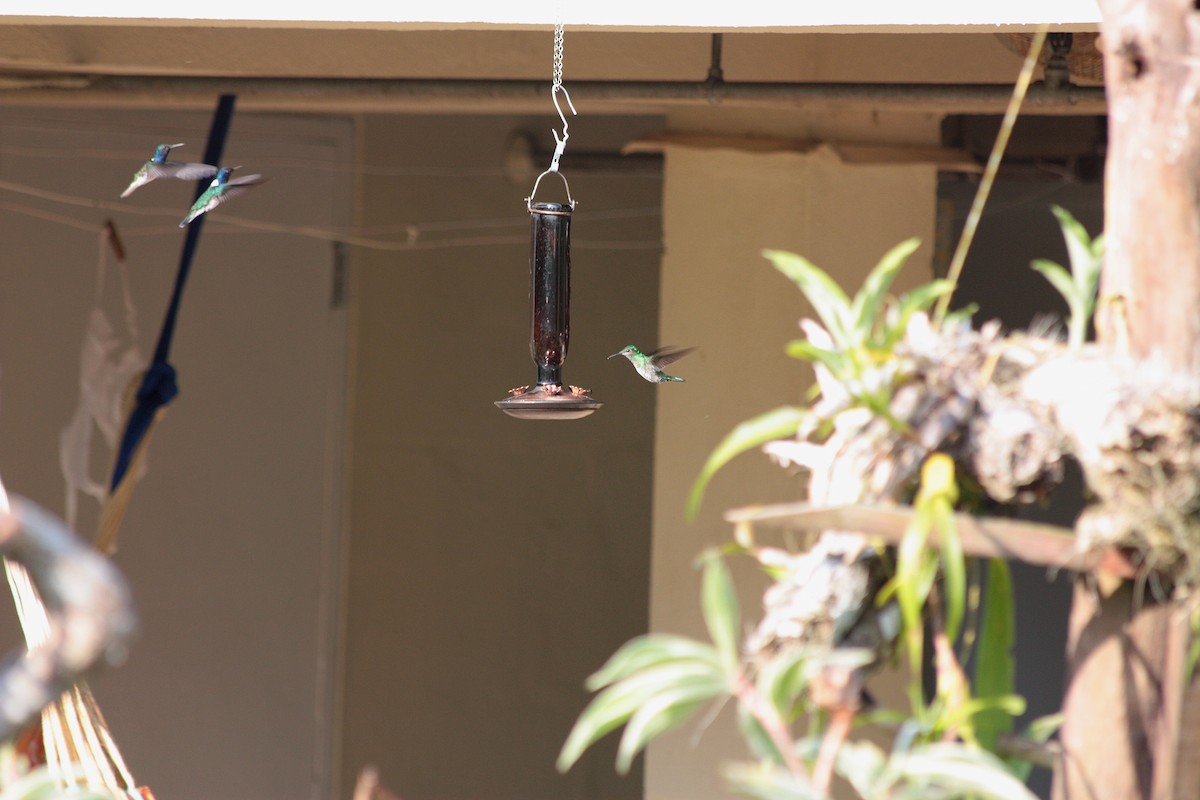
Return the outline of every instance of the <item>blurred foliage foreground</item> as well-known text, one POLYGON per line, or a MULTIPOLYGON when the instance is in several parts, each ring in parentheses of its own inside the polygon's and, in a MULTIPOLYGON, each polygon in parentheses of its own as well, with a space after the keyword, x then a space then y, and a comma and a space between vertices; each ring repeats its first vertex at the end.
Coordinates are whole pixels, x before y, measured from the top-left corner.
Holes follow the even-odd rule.
POLYGON ((561 749, 558 767, 566 771, 592 743, 623 725, 616 769, 624 772, 650 740, 725 702, 732 702, 751 761, 720 767, 731 791, 765 800, 826 798, 837 774, 862 798, 1031 798, 1023 782, 1034 762, 1048 766, 1059 716, 1044 718, 1019 735, 1011 730, 1025 703, 1013 693, 1013 599, 1006 561, 971 558, 956 530, 955 508, 977 513, 988 507, 1041 501, 1060 482, 1067 457, 1081 464, 1091 502, 1076 524, 1073 547, 1080 553, 1119 549, 1186 597, 1200 574, 1200 495, 1195 466, 1200 463, 1200 390, 1144 363, 1126 364, 1085 341, 1095 306, 1103 249, 1065 210, 1055 208, 1070 255, 1069 268, 1043 260, 1033 264, 1068 301, 1066 337, 1051 331, 1002 333, 997 322, 972 327, 970 309, 944 314, 952 283, 939 279, 897 297, 888 295, 893 279, 919 243, 909 240, 888 251, 852 299, 824 272, 796 254, 768 250, 766 257, 803 292, 818 317, 800 321, 804 337, 788 344, 787 353, 813 366, 817 385, 810 405, 780 407, 739 425, 715 448, 693 489, 688 512, 694 516, 707 483, 729 459, 758 446, 783 466, 807 473, 807 507, 871 506, 906 509, 908 523, 901 535, 886 540, 870 530, 822 530, 802 553, 757 544, 751 522, 739 523, 729 547, 702 555, 702 608, 711 642, 655 633, 627 642, 586 684, 596 694, 561 749), (763 597, 764 615, 745 639, 726 557, 753 557, 773 581, 763 597), (876 708, 864 689, 870 672, 894 660, 908 668, 907 709, 876 708), (860 725, 890 730, 889 748, 850 735, 860 725), (933 691, 923 689, 922 675, 932 674, 933 691))

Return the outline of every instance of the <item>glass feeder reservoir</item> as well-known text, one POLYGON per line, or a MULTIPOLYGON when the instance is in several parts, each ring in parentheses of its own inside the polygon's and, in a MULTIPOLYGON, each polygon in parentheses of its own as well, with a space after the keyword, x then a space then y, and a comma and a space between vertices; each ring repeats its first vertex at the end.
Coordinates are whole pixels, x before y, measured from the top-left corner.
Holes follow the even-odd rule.
POLYGON ((531 218, 531 278, 530 285, 531 319, 530 352, 537 369, 537 384, 510 389, 510 396, 494 404, 506 413, 520 419, 576 419, 592 414, 602 403, 590 397, 587 389, 565 383, 562 377, 562 367, 568 349, 570 320, 570 229, 572 204, 530 202, 528 207, 531 218))

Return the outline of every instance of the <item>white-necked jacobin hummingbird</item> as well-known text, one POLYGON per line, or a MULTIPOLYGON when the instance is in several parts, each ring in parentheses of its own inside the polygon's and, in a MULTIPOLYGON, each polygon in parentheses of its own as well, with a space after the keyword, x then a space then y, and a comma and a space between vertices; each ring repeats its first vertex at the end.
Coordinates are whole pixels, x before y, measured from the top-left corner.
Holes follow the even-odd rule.
POLYGON ((131 183, 121 194, 122 198, 129 196, 138 188, 158 178, 169 178, 187 180, 196 180, 211 177, 218 172, 218 168, 207 164, 170 161, 166 158, 172 149, 183 146, 183 142, 175 144, 158 144, 150 160, 144 163, 135 174, 131 183))
POLYGON ((196 218, 225 202, 248 191, 255 186, 268 180, 259 174, 248 175, 230 180, 229 176, 232 171, 241 167, 221 167, 210 185, 197 199, 179 227, 185 227, 196 218))
POLYGON ((642 353, 635 345, 629 345, 608 357, 624 356, 632 363, 638 374, 651 383, 674 382, 683 382, 684 378, 668 375, 661 370, 696 349, 692 347, 682 348, 664 347, 649 353, 642 353))

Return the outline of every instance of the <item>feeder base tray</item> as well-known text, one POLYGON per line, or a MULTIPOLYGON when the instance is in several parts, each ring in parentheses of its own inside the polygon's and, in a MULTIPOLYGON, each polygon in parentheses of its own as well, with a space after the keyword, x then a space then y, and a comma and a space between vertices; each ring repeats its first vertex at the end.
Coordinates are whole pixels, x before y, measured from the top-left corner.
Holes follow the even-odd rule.
POLYGON ((587 390, 572 386, 562 387, 556 384, 542 384, 531 388, 523 387, 509 391, 511 396, 495 402, 496 406, 510 416, 520 419, 565 420, 582 418, 591 414, 604 404, 588 396, 587 390))

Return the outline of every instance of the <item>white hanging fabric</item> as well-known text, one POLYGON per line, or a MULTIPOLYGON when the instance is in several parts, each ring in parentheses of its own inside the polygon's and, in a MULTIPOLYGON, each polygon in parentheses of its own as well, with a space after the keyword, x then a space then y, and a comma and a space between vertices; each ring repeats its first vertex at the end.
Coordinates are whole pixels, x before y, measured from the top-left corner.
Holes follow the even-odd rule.
MULTIPOLYGON (((94 307, 89 314, 80 351, 80 398, 72 418, 60 433, 60 463, 66 485, 65 520, 70 528, 76 529, 79 494, 86 494, 103 503, 109 492, 104 479, 98 480, 93 477, 93 432, 98 429, 110 453, 115 449, 124 419, 125 393, 146 362, 137 345, 136 311, 132 301, 122 250, 110 222, 100 236, 94 307), (110 248, 116 253, 121 297, 124 307, 123 330, 118 330, 110 321, 105 309, 105 292, 107 255, 110 248)), ((144 457, 134 478, 139 480, 145 472, 144 457)), ((102 475, 107 476, 110 465, 105 462, 102 475)))

